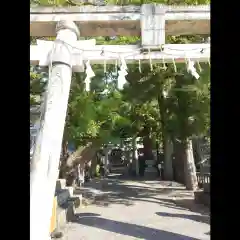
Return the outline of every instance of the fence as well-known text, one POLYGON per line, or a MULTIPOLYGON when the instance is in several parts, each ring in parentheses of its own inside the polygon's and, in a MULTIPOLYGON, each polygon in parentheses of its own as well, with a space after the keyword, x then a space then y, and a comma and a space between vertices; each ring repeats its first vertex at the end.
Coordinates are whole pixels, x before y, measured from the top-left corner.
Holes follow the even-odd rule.
POLYGON ((210 183, 210 173, 203 173, 197 172, 197 180, 200 188, 202 188, 204 183, 210 183))
POLYGON ((197 172, 197 176, 198 186, 200 189, 204 189, 205 192, 205 189, 208 193, 210 190, 210 172, 207 173, 197 172))

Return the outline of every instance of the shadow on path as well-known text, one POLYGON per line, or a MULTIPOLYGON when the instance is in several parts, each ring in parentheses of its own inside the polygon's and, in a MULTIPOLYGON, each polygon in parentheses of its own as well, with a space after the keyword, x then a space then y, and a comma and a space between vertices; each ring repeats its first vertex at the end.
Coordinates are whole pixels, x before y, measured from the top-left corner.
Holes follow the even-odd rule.
POLYGON ((190 237, 162 230, 141 226, 139 225, 122 222, 112 220, 103 218, 96 214, 90 213, 77 214, 75 222, 85 226, 88 226, 96 228, 123 235, 128 236, 134 237, 138 239, 151 240, 161 240, 159 239, 168 240, 201 240, 199 239, 190 237))
POLYGON ((151 181, 154 183, 147 183, 149 184, 142 183, 139 185, 139 180, 135 180, 130 182, 123 179, 106 179, 104 180, 93 180, 92 182, 85 184, 84 188, 75 190, 75 194, 82 194, 87 199, 94 199, 91 205, 95 205, 107 207, 113 204, 121 204, 125 206, 131 206, 138 202, 146 202, 158 204, 167 207, 182 210, 189 209, 190 211, 202 213, 209 212, 208 209, 204 209, 203 206, 197 206, 194 201, 193 193, 191 191, 187 191, 185 187, 173 182, 157 181, 151 181), (175 194, 178 198, 173 199, 175 194))
POLYGON ((174 218, 174 217, 179 218, 183 218, 191 220, 198 222, 209 224, 210 224, 210 217, 207 215, 202 215, 186 214, 172 213, 160 212, 155 213, 159 216, 165 217, 169 217, 174 218))

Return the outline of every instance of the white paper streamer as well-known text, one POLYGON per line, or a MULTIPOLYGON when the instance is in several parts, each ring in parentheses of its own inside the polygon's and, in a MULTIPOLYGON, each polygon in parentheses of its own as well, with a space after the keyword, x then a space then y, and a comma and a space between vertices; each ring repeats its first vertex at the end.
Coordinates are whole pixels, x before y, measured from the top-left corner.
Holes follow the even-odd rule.
POLYGON ((197 79, 199 79, 200 76, 199 75, 197 72, 195 67, 194 66, 194 62, 193 61, 189 59, 188 62, 187 66, 187 70, 191 75, 197 79))
POLYGON ((121 66, 119 71, 118 72, 118 89, 123 89, 123 87, 126 82, 125 76, 128 74, 127 71, 127 67, 125 59, 121 56, 120 58, 121 62, 121 66))
POLYGON ((90 88, 91 78, 95 76, 95 74, 92 69, 89 61, 87 61, 86 64, 86 72, 85 85, 86 91, 90 91, 90 88))

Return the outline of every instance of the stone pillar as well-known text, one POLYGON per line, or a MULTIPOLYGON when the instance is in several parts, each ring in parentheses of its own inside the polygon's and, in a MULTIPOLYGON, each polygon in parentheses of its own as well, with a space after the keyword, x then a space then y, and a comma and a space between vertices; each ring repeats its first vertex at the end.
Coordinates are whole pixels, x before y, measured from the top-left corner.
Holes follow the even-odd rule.
POLYGON ((58 169, 60 157, 62 140, 64 128, 72 75, 72 47, 80 36, 79 31, 75 23, 66 21, 59 21, 56 28, 57 36, 52 51, 49 55, 49 79, 46 94, 44 119, 42 119, 39 133, 37 138, 36 147, 33 156, 30 177, 30 240, 44 240, 48 239, 50 235, 49 230, 53 204, 53 200, 55 193, 56 182, 58 177, 58 169))
POLYGON ((141 35, 142 47, 147 48, 160 48, 162 44, 165 44, 165 17, 166 7, 163 5, 157 4, 142 4, 141 7, 141 35))

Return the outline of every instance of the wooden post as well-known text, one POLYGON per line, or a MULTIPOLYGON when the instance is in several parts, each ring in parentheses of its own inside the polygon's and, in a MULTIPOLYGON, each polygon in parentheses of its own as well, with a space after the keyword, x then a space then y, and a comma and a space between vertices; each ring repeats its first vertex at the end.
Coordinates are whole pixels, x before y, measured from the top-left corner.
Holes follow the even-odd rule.
POLYGON ((162 44, 165 44, 165 13, 166 11, 164 5, 154 4, 143 4, 141 7, 141 33, 142 47, 151 48, 160 48, 162 44))
POLYGON ((61 148, 62 139, 65 121, 67 107, 70 88, 72 72, 72 46, 77 40, 80 34, 78 29, 73 22, 61 21, 56 26, 57 36, 56 40, 61 40, 56 42, 52 52, 50 55, 49 63, 50 73, 46 96, 45 115, 42 121, 36 145, 35 151, 33 155, 30 178, 30 240, 45 240, 49 238, 49 233, 50 221, 52 212, 53 200, 55 192, 56 182, 58 175, 58 170, 61 148))

